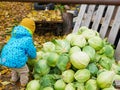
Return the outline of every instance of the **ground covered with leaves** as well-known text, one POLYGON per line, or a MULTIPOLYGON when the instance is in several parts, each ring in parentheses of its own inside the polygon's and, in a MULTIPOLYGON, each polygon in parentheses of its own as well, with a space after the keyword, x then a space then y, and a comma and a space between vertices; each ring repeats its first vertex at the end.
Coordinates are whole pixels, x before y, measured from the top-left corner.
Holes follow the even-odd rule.
MULTIPOLYGON (((8 40, 9 39, 12 28, 13 27, 19 23, 22 19, 23 18, 27 16, 33 8, 33 3, 29 3, 15 2, 0 2, 0 51, 2 48, 8 40)), ((7 68, 2 66, 1 68, 0 66, 0 90, 24 90, 24 88, 20 88, 20 84, 19 82, 15 85, 11 84, 10 80, 11 70, 7 68)), ((34 34, 34 40, 37 47, 37 48, 41 47, 42 43, 43 43, 47 41, 52 40, 54 38, 63 38, 60 36, 55 36, 51 33, 45 33, 47 34, 43 35, 40 36, 36 34, 34 34)))

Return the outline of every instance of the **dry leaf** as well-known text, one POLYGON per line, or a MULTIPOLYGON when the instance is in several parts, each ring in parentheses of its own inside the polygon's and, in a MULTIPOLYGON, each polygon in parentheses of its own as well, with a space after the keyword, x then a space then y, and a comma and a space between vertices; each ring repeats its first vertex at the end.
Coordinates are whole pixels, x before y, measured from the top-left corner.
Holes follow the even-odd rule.
POLYGON ((2 82, 0 82, 1 84, 5 86, 6 85, 10 84, 12 82, 6 81, 2 82))

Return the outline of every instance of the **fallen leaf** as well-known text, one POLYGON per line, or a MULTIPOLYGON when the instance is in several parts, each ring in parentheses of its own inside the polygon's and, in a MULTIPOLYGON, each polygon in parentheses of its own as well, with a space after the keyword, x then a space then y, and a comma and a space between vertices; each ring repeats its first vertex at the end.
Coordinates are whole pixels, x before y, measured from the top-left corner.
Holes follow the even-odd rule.
POLYGON ((5 86, 6 85, 10 84, 12 82, 6 81, 2 82, 0 82, 1 84, 5 86))

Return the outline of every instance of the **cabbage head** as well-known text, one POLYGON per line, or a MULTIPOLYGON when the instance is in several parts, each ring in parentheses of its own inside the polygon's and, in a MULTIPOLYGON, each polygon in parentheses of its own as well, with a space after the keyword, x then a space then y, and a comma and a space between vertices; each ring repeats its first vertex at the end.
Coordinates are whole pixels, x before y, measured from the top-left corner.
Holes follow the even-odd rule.
POLYGON ((85 86, 86 90, 99 90, 99 88, 98 88, 96 80, 92 79, 90 79, 86 82, 85 86))
POLYGON ((113 71, 103 71, 105 72, 101 72, 98 76, 97 79, 97 83, 100 88, 107 88, 111 86, 113 82, 115 74, 113 71))
POLYGON ((60 54, 64 53, 69 52, 70 47, 70 43, 68 41, 64 40, 54 40, 53 43, 55 44, 55 48, 57 53, 60 54))
POLYGON ((88 40, 89 45, 95 49, 95 50, 99 50, 102 49, 103 45, 103 41, 102 38, 101 38, 97 36, 94 37, 89 39, 88 40))
POLYGON ((95 59, 95 53, 96 53, 94 48, 93 48, 90 46, 85 46, 84 48, 83 46, 83 51, 87 53, 90 58, 90 62, 93 62, 95 59))
POLYGON ((75 74, 74 76, 77 81, 81 83, 83 83, 90 79, 90 71, 87 69, 80 69, 82 70, 78 70, 75 74))
POLYGON ((112 66, 112 60, 105 56, 101 56, 101 59, 99 60, 99 64, 104 68, 108 70, 110 70, 112 66))
POLYGON ((87 39, 93 38, 94 37, 98 35, 98 32, 94 30, 90 29, 88 29, 83 32, 82 33, 83 36, 87 39))
POLYGON ((77 35, 75 33, 71 33, 67 35, 65 39, 66 40, 70 43, 73 37, 77 35))
POLYGON ((40 85, 39 80, 31 80, 27 85, 26 90, 40 90, 40 85))
POLYGON ((118 90, 116 89, 112 86, 110 86, 110 87, 102 89, 103 90, 118 90))
POLYGON ((50 67, 48 65, 46 60, 40 60, 35 64, 34 68, 34 72, 37 73, 41 74, 39 75, 44 75, 49 73, 50 71, 50 67))
POLYGON ((54 52, 55 51, 55 47, 54 43, 50 42, 47 42, 43 44, 43 51, 48 52, 54 52))
POLYGON ((66 86, 65 82, 61 79, 60 79, 56 81, 54 85, 55 90, 65 90, 65 86, 66 86))
POLYGON ((65 90, 76 90, 74 84, 72 83, 70 83, 66 85, 65 90))
POLYGON ((46 87, 50 87, 54 86, 56 79, 55 81, 54 75, 50 74, 46 74, 48 75, 43 75, 45 76, 41 77, 40 81, 41 89, 46 87))
POLYGON ((85 46, 86 44, 87 43, 85 38, 81 35, 77 35, 73 37, 71 41, 71 45, 74 46, 79 46, 81 48, 85 46))
POLYGON ((72 46, 74 47, 71 47, 69 53, 70 55, 75 52, 81 51, 80 47, 76 46, 72 46))
POLYGON ((105 45, 99 52, 99 54, 101 54, 110 58, 114 57, 114 50, 112 46, 110 45, 105 45))
POLYGON ((56 53, 51 52, 48 57, 47 60, 47 64, 52 67, 55 67, 58 61, 59 55, 56 53))
POLYGON ((79 34, 79 35, 83 33, 84 31, 89 30, 88 27, 84 26, 83 26, 79 28, 77 33, 79 34))
POLYGON ((78 51, 80 52, 75 52, 71 55, 70 56, 70 61, 75 68, 80 69, 86 68, 88 64, 90 61, 90 59, 88 55, 84 52, 78 51))
POLYGON ((67 70, 63 72, 62 73, 62 79, 65 81, 63 82, 69 83, 73 82, 74 78, 74 76, 75 72, 73 70, 69 69, 70 70, 67 70))

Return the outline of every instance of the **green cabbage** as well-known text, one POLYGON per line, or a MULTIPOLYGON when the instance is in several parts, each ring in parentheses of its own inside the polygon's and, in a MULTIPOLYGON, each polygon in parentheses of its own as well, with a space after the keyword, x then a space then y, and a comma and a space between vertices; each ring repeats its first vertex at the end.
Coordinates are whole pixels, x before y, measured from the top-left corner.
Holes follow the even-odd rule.
POLYGON ((79 28, 77 33, 80 34, 82 34, 84 31, 89 30, 88 27, 84 26, 83 26, 79 28))
POLYGON ((68 43, 70 43, 72 39, 76 34, 75 33, 71 33, 67 35, 65 39, 66 40, 70 42, 68 43))
POLYGON ((54 52, 55 51, 55 47, 54 43, 50 42, 47 42, 43 44, 43 51, 48 52, 54 52))
POLYGON ((34 68, 34 72, 37 73, 41 74, 39 75, 44 75, 49 73, 50 71, 50 67, 48 65, 46 60, 40 60, 35 64, 34 68))
POLYGON ((97 79, 97 83, 100 88, 107 88, 111 86, 113 82, 115 74, 113 71, 103 71, 105 72, 101 72, 98 76, 97 79))
POLYGON ((70 83, 66 85, 65 90, 76 90, 74 84, 72 83, 70 83))
POLYGON ((114 57, 114 50, 112 46, 110 45, 105 45, 99 52, 99 54, 101 54, 110 58, 114 57))
POLYGON ((55 44, 55 48, 57 53, 60 54, 64 53, 69 52, 70 47, 70 43, 68 41, 64 40, 54 40, 53 43, 55 44))
POLYGON ((81 51, 80 47, 76 46, 72 46, 74 47, 71 47, 69 53, 70 55, 75 52, 81 51))
POLYGON ((56 53, 52 53, 54 52, 50 53, 47 59, 47 64, 52 67, 55 67, 58 61, 59 55, 56 53))
POLYGON ((83 51, 87 53, 90 58, 90 60, 92 63, 95 59, 95 53, 96 53, 94 48, 93 48, 90 46, 85 46, 84 48, 83 46, 83 51))
POLYGON ((90 72, 92 76, 97 76, 98 68, 96 64, 94 63, 90 63, 87 67, 87 68, 90 72))
POLYGON ((92 79, 89 79, 86 83, 85 87, 86 89, 87 90, 99 90, 99 88, 98 88, 96 80, 92 79))
POLYGON ((41 76, 40 82, 41 88, 50 87, 54 86, 56 79, 55 81, 54 75, 48 74, 46 76, 45 74, 42 78, 41 76))
POLYGON ((61 71, 65 71, 67 67, 67 65, 69 62, 70 61, 69 58, 68 54, 61 54, 59 57, 57 64, 57 66, 61 71))
POLYGON ((85 86, 84 83, 76 82, 74 82, 74 86, 76 87, 76 90, 85 90, 85 86))
POLYGON ((89 56, 84 52, 78 51, 80 52, 74 52, 70 57, 70 61, 74 67, 78 69, 82 69, 86 67, 87 67, 88 64, 90 60, 89 56))
POLYGON ((96 50, 100 50, 103 46, 103 42, 102 38, 101 38, 97 36, 94 37, 89 39, 88 40, 89 45, 95 49, 96 50))
POLYGON ((99 64, 104 68, 108 70, 110 70, 112 66, 112 60, 105 56, 101 56, 101 59, 99 60, 99 64))
POLYGON ((40 90, 40 86, 41 88, 39 81, 40 80, 31 80, 27 85, 26 90, 40 90))
POLYGON ((60 79, 56 81, 54 85, 55 90, 65 90, 65 86, 66 86, 65 82, 61 79, 60 79))
POLYGON ((78 46, 82 48, 83 47, 86 45, 86 39, 81 35, 78 35, 74 36, 71 40, 71 45, 74 46, 78 46))
POLYGON ((62 73, 62 79, 65 81, 63 82, 69 83, 73 82, 74 78, 74 73, 76 73, 72 70, 70 69, 68 70, 67 70, 63 72, 62 73))
POLYGON ((90 71, 86 69, 80 69, 82 70, 78 70, 75 74, 74 76, 77 81, 81 83, 83 83, 90 79, 90 71))
POLYGON ((83 30, 82 35, 87 39, 89 39, 94 37, 98 35, 98 32, 94 30, 88 29, 84 31, 83 30))

